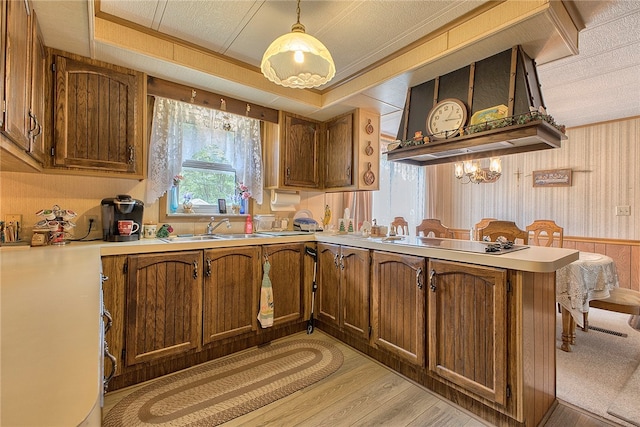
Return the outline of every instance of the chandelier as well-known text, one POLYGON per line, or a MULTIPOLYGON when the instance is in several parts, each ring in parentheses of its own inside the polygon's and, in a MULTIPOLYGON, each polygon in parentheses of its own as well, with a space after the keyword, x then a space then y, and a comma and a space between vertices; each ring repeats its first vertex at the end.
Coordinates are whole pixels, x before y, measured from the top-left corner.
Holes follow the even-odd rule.
POLYGON ((457 163, 455 163, 455 177, 461 180, 462 183, 474 183, 478 184, 483 183, 494 183, 500 178, 502 169, 501 166, 501 158, 495 157, 490 159, 490 163, 489 168, 482 168, 479 161, 475 161, 471 160, 457 163))
POLYGON ((297 22, 291 27, 291 32, 281 36, 274 40, 264 53, 261 64, 261 71, 267 79, 281 86, 293 88, 313 88, 329 82, 335 75, 335 65, 328 49, 317 39, 305 33, 305 27, 300 22, 300 0, 297 1, 297 22))

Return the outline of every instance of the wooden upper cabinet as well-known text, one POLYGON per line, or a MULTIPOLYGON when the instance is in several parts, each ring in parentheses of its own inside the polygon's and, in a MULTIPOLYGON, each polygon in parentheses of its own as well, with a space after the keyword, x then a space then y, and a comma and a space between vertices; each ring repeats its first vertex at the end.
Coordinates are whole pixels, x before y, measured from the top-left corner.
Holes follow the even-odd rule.
POLYGON ((70 54, 54 54, 54 61, 54 149, 53 166, 85 171, 114 172, 128 175, 133 178, 143 178, 144 145, 143 116, 145 98, 144 77, 142 73, 118 67, 70 54))
POLYGON ((280 112, 278 126, 265 122, 264 141, 265 189, 306 190, 312 189, 332 191, 379 190, 379 162, 380 158, 379 143, 379 114, 373 112, 357 109, 322 123, 286 112, 280 112))
MULTIPOLYGON (((6 65, 7 39, 7 0, 0 0, 0 47, 2 54, 0 54, 0 95, 1 93, 3 102, 6 102, 5 91, 5 79, 7 74, 6 65)), ((0 114, 0 130, 4 131, 5 114, 0 114)))
POLYGON ((2 132, 23 150, 28 153, 30 147, 29 128, 29 117, 31 89, 30 45, 31 41, 31 21, 25 1, 2 1, 2 7, 6 12, 5 57, 4 94, 5 112, 3 120, 2 132))
POLYGON ((45 102, 46 85, 47 55, 43 37, 38 24, 36 16, 36 12, 32 10, 31 21, 32 38, 31 49, 32 56, 31 65, 31 107, 29 113, 29 152, 31 156, 44 165, 45 155, 45 140, 44 140, 49 123, 46 117, 45 102))
POLYGON ((129 256, 128 263, 126 346, 126 359, 127 365, 151 361, 200 348, 202 332, 202 251, 184 251, 167 253, 134 255, 129 256))
POLYGON ((429 321, 428 326, 429 359, 428 367, 430 372, 465 389, 472 393, 502 405, 507 404, 507 380, 508 376, 507 347, 507 270, 432 259, 429 263, 428 304, 429 321))
POLYGON ((351 187, 353 183, 354 146, 353 141, 353 114, 349 114, 332 120, 326 123, 326 140, 324 146, 325 169, 324 176, 324 188, 327 189, 345 187, 351 187))
POLYGON ((320 179, 318 170, 320 127, 319 123, 292 115, 285 114, 284 119, 283 146, 282 144, 284 163, 283 162, 284 174, 283 182, 286 187, 320 188, 320 179))

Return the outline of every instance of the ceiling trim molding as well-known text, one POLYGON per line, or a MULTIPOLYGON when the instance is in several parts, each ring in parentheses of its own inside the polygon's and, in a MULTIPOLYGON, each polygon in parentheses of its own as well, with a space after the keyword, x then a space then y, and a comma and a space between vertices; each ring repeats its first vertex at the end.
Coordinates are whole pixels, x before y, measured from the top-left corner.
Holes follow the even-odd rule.
POLYGON ((200 71, 243 85, 312 106, 316 108, 321 108, 321 93, 316 90, 304 90, 287 88, 273 84, 266 79, 259 69, 195 45, 165 37, 160 37, 153 30, 138 28, 127 21, 121 19, 113 20, 94 16, 94 41, 106 44, 200 71))
POLYGON ((457 21, 433 32, 397 55, 392 56, 357 76, 320 91, 284 88, 268 81, 257 68, 200 47, 100 11, 98 2, 94 18, 94 41, 103 43, 196 70, 279 97, 319 109, 336 105, 355 95, 393 79, 411 73, 421 74, 416 78, 424 81, 473 61, 501 51, 516 44, 521 44, 530 56, 537 59, 537 54, 544 48, 553 51, 544 59, 554 59, 575 54, 577 50, 577 29, 565 8, 552 5, 556 0, 507 0, 494 2, 469 13, 457 21), (558 18, 558 10, 565 13, 558 18))

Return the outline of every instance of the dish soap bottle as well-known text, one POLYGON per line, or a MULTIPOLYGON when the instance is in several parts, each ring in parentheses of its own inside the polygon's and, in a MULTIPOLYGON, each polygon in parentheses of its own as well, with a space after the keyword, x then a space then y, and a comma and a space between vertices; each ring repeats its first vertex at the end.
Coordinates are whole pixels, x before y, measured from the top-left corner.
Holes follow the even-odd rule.
POLYGON ((253 232, 253 226, 252 222, 251 217, 249 214, 246 219, 245 228, 245 234, 252 234, 253 232))

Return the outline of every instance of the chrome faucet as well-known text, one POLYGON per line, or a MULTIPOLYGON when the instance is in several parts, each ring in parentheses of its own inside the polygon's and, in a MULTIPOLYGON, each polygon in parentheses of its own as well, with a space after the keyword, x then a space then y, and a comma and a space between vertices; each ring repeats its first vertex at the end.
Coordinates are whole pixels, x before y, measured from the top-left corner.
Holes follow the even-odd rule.
POLYGON ((228 218, 224 218, 221 220, 216 224, 214 224, 215 218, 211 216, 211 220, 207 226, 206 233, 207 234, 213 234, 213 231, 218 228, 218 227, 224 223, 226 223, 226 225, 227 229, 231 227, 231 224, 228 218))

